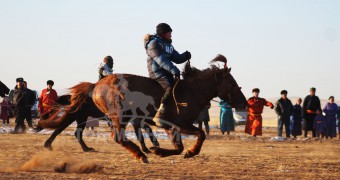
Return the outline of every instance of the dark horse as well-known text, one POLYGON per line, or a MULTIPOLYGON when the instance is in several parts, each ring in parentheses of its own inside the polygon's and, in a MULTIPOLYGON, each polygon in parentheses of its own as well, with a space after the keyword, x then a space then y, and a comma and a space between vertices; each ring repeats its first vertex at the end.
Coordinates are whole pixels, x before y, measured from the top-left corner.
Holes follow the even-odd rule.
MULTIPOLYGON (((167 106, 167 110, 165 113, 165 122, 168 126, 164 128, 175 148, 176 149, 166 149, 158 147, 151 148, 151 152, 162 157, 181 154, 184 149, 181 138, 181 133, 190 135, 194 135, 198 137, 196 144, 187 150, 184 157, 188 158, 199 154, 203 143, 206 137, 204 131, 195 127, 193 123, 206 104, 215 97, 225 100, 234 108, 246 108, 247 102, 237 83, 226 66, 227 60, 224 56, 219 55, 210 62, 224 62, 224 68, 221 69, 214 65, 207 69, 201 70, 191 67, 188 62, 183 73, 183 80, 177 81, 173 89, 173 97, 167 106)), ((143 100, 151 98, 155 102, 154 106, 158 107, 161 98, 164 92, 158 82, 149 78, 127 74, 113 74, 101 80, 94 84, 90 83, 81 83, 71 89, 74 93, 71 98, 71 103, 79 107, 91 96, 95 105, 112 120, 114 128, 113 132, 115 141, 120 144, 133 154, 134 157, 144 162, 148 162, 147 158, 137 145, 125 137, 125 129, 128 122, 132 117, 144 118, 145 122, 151 125, 155 125, 152 119, 157 110, 149 104, 147 107, 139 108, 136 112, 137 114, 126 111, 134 108, 135 104, 141 103, 140 98, 141 93, 144 97, 143 100)))
MULTIPOLYGON (((58 106, 55 109, 59 110, 50 119, 44 120, 39 121, 37 128, 38 130, 42 130, 44 128, 54 128, 56 129, 45 143, 44 146, 45 148, 52 149, 51 145, 55 138, 66 128, 75 121, 77 122, 77 127, 76 131, 74 135, 75 135, 82 148, 86 152, 95 150, 87 146, 83 140, 82 136, 84 128, 85 128, 86 122, 89 116, 96 118, 102 119, 105 114, 100 111, 95 105, 90 97, 89 97, 84 101, 80 107, 78 104, 71 104, 70 99, 71 101, 71 95, 64 95, 59 97, 57 102, 58 106), (61 110, 59 106, 66 106, 66 110, 61 110), (56 118, 61 111, 63 114, 60 118, 56 118)), ((146 147, 143 136, 141 131, 141 127, 147 132, 154 146, 160 146, 150 127, 146 124, 141 122, 141 119, 136 118, 132 122, 136 135, 141 144, 143 152, 150 153, 149 149, 146 147)))

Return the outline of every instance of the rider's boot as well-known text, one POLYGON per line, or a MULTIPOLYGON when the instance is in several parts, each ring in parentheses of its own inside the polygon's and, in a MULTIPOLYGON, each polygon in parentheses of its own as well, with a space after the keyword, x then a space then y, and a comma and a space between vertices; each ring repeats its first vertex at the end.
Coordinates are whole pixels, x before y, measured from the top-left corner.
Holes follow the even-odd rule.
POLYGON ((158 110, 157 111, 156 115, 154 116, 153 121, 155 122, 156 126, 161 127, 161 128, 165 126, 164 121, 165 110, 166 108, 164 104, 162 102, 158 110))

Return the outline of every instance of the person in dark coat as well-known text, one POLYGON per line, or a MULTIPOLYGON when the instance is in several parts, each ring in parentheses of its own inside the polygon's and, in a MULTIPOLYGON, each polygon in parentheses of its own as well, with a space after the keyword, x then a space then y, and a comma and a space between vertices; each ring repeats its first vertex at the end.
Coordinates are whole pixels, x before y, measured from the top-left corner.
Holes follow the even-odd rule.
POLYGON ((180 78, 180 70, 172 63, 180 64, 185 62, 191 59, 191 53, 187 51, 181 54, 176 51, 172 45, 172 29, 167 23, 161 23, 156 26, 156 35, 151 35, 147 34, 144 39, 144 47, 148 56, 147 61, 147 66, 150 78, 158 81, 163 88, 165 92, 162 98, 160 103, 161 103, 153 120, 158 127, 164 127, 165 125, 163 122, 165 112, 169 97, 171 96, 172 88, 176 80, 180 78))
POLYGON ((25 81, 23 81, 24 89, 26 91, 27 95, 25 99, 26 102, 24 103, 26 104, 25 107, 25 118, 29 127, 32 128, 33 128, 33 124, 31 110, 36 101, 36 96, 35 92, 28 88, 27 87, 27 82, 25 81))
POLYGON ((316 111, 319 110, 321 111, 321 107, 320 100, 315 94, 316 90, 314 87, 310 88, 310 95, 306 96, 303 103, 302 110, 303 123, 304 135, 305 139, 307 136, 308 131, 312 131, 312 137, 316 137, 315 130, 313 127, 313 125, 314 119, 316 115, 316 111))
POLYGON ((325 132, 325 138, 328 139, 328 136, 331 140, 334 137, 336 137, 336 116, 338 109, 338 107, 336 103, 334 103, 334 96, 330 96, 329 98, 329 102, 325 105, 324 111, 326 120, 325 123, 325 129, 324 134, 325 132))
POLYGON ((15 126, 13 133, 19 133, 19 129, 21 128, 24 133, 26 128, 24 124, 25 114, 25 107, 26 103, 27 91, 25 91, 23 83, 23 78, 17 78, 16 80, 17 84, 14 90, 13 99, 13 103, 15 106, 16 115, 15 126))
POLYGON ((198 122, 198 127, 199 129, 203 129, 202 126, 204 125, 202 125, 204 122, 205 130, 206 134, 209 135, 210 128, 209 125, 210 118, 209 114, 209 110, 211 107, 211 106, 210 102, 209 102, 200 113, 196 120, 195 121, 197 124, 198 122))
POLYGON ((337 118, 338 122, 338 126, 339 140, 340 138, 340 106, 338 106, 337 118))
POLYGON ((286 138, 290 138, 290 128, 289 130, 290 124, 290 116, 292 115, 293 111, 293 106, 291 102, 287 97, 288 92, 286 90, 282 90, 281 93, 281 98, 276 102, 275 107, 275 111, 278 116, 278 134, 276 134, 280 137, 282 137, 283 124, 285 126, 286 138))
POLYGON ((291 135, 295 137, 293 138, 296 138, 296 136, 302 135, 302 108, 301 106, 302 100, 303 99, 299 98, 296 100, 296 104, 293 107, 293 112, 290 124, 291 135))
POLYGON ((322 113, 322 111, 318 110, 316 110, 316 116, 314 118, 313 128, 315 129, 315 133, 317 138, 324 138, 325 122, 325 118, 322 113))

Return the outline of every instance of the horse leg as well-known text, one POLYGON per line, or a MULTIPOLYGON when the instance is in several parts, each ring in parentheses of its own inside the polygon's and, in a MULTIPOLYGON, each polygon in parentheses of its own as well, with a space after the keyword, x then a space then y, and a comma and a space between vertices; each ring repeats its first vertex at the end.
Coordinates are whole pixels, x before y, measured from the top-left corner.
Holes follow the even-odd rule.
POLYGON ((184 147, 182 141, 180 132, 175 128, 170 128, 172 129, 165 129, 166 132, 169 136, 172 143, 175 147, 175 149, 167 149, 156 147, 151 147, 150 149, 152 153, 162 157, 165 157, 174 155, 178 155, 182 153, 184 149, 184 147))
POLYGON ((187 158, 189 158, 199 154, 200 151, 204 141, 206 138, 205 132, 203 130, 199 129, 193 125, 185 129, 181 128, 181 132, 184 134, 190 135, 194 135, 198 137, 197 140, 196 144, 192 147, 187 150, 184 157, 187 158))
POLYGON ((65 121, 64 119, 60 126, 60 127, 55 130, 52 134, 45 142, 44 147, 50 149, 48 150, 52 150, 52 146, 51 145, 55 138, 65 129, 76 120, 75 119, 73 116, 74 115, 69 114, 65 116, 65 121))
POLYGON ((114 140, 125 148, 130 152, 131 152, 134 157, 144 163, 148 163, 147 157, 145 155, 136 144, 135 144, 131 141, 127 139, 125 135, 125 131, 126 125, 122 124, 119 123, 119 118, 115 118, 114 121, 114 140))
POLYGON ((147 153, 151 153, 148 148, 147 148, 145 144, 143 135, 141 129, 141 119, 137 118, 139 119, 134 119, 132 123, 132 125, 133 125, 136 136, 141 145, 143 152, 147 153))
POLYGON ((206 134, 209 135, 210 128, 209 125, 209 121, 207 120, 205 120, 204 123, 206 131, 206 134))
POLYGON ((77 128, 74 134, 76 138, 80 144, 84 152, 93 152, 96 151, 92 148, 87 146, 83 140, 83 131, 86 125, 87 117, 81 117, 77 119, 77 128))
POLYGON ((160 146, 158 141, 155 135, 154 135, 152 130, 150 126, 144 122, 143 123, 141 120, 140 125, 147 133, 153 145, 153 146, 158 147, 160 146))

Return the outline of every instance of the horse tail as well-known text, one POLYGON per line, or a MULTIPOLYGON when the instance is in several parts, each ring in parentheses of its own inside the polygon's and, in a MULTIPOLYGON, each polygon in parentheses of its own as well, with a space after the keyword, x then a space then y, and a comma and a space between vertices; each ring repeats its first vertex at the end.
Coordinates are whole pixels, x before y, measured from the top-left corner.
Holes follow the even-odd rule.
POLYGON ((81 83, 77 85, 70 88, 71 100, 70 98, 71 104, 67 106, 66 107, 66 111, 72 113, 73 113, 79 110, 86 101, 86 100, 92 96, 92 92, 95 86, 95 84, 88 82, 81 82, 81 83))
POLYGON ((68 114, 69 113, 64 113, 59 119, 58 114, 62 111, 60 110, 58 111, 52 115, 52 116, 45 120, 39 120, 38 123, 37 128, 41 130, 42 129, 49 128, 54 129, 58 128, 61 124, 66 118, 68 114))
POLYGON ((64 121, 67 119, 79 110, 89 97, 91 94, 95 86, 96 85, 88 82, 82 82, 82 83, 70 88, 71 96, 70 95, 66 95, 59 97, 58 102, 62 105, 66 105, 64 109, 64 110, 59 109, 49 118, 45 120, 40 120, 38 123, 38 127, 39 129, 44 128, 58 128, 62 123, 64 121), (65 113, 60 117, 57 116, 62 112, 65 113))

